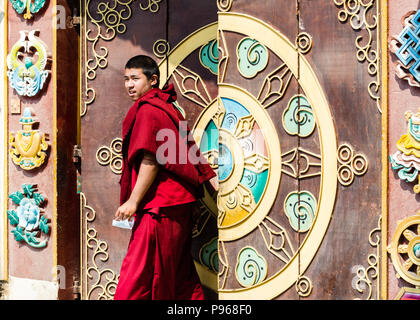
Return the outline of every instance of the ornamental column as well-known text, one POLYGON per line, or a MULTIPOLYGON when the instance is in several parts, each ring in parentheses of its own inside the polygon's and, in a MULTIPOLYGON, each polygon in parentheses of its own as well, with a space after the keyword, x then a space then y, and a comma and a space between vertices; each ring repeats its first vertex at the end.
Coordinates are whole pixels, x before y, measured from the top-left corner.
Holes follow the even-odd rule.
POLYGON ((420 59, 419 43, 420 39, 420 11, 417 0, 398 0, 389 2, 387 14, 387 44, 390 48, 387 53, 386 94, 388 105, 388 149, 387 155, 388 165, 387 169, 388 179, 388 214, 384 221, 385 229, 383 233, 384 248, 383 253, 383 299, 411 299, 420 300, 420 210, 419 206, 420 180, 420 136, 418 130, 420 123, 419 99, 420 93, 420 73, 417 66, 420 59))
POLYGON ((3 194, 3 223, 4 249, 2 278, 7 281, 6 299, 73 299, 73 283, 77 280, 79 272, 79 202, 76 187, 76 167, 73 162, 73 149, 77 142, 78 92, 78 35, 74 27, 67 28, 65 20, 74 11, 65 0, 43 0, 34 2, 25 0, 11 0, 4 3, 6 29, 4 47, 4 91, 5 111, 4 124, 6 128, 4 140, 5 170, 3 194))
MULTIPOLYGON (((4 57, 4 45, 5 41, 4 28, 4 0, 0 0, 0 40, 2 44, 0 47, 0 57, 4 57)), ((5 128, 4 125, 4 118, 5 100, 0 98, 0 149, 4 151, 4 142, 5 144, 4 136, 4 132, 5 128)), ((2 232, 0 232, 0 279, 3 278, 4 270, 4 252, 5 234, 2 232)), ((0 185, 4 186, 3 174, 4 172, 4 166, 5 160, 0 161, 0 185)), ((4 92, 4 85, 5 80, 3 76, 0 76, 0 92, 4 92)), ((3 219, 3 214, 0 220, 0 230, 4 230, 5 219, 3 219)), ((0 74, 4 75, 4 64, 0 62, 0 74)), ((3 203, 3 193, 0 193, 0 203, 3 203)), ((0 283, 0 298, 2 294, 0 283)))

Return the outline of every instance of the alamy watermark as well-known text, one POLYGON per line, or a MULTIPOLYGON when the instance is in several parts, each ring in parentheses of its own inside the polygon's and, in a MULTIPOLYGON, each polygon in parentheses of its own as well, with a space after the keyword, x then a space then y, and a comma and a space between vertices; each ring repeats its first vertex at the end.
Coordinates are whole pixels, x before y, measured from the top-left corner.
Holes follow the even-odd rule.
MULTIPOLYGON (((185 164, 190 163, 194 165, 201 163, 207 163, 207 161, 201 154, 199 147, 195 142, 193 135, 200 136, 201 144, 209 144, 217 138, 217 148, 218 158, 217 165, 230 165, 237 159, 234 154, 222 154, 224 151, 231 152, 229 144, 222 148, 218 147, 225 142, 219 140, 220 138, 218 129, 206 130, 197 129, 188 133, 187 126, 187 121, 181 121, 177 130, 166 128, 159 130, 156 135, 156 141, 159 142, 156 152, 156 159, 158 163, 162 165, 169 164, 185 164)), ((253 138, 245 142, 246 138, 242 139, 235 139, 244 151, 247 149, 258 150, 264 150, 265 146, 264 129, 254 129, 252 134, 253 138)))
POLYGON ((74 17, 77 17, 77 9, 74 9, 72 15, 68 13, 65 7, 61 5, 56 5, 54 10, 53 13, 53 19, 52 23, 54 28, 58 30, 63 30, 67 28, 72 28, 74 27, 73 22, 74 17))
POLYGON ((57 266, 52 268, 52 273, 56 275, 56 280, 59 287, 59 289, 66 289, 66 272, 65 267, 61 265, 57 265, 57 266))

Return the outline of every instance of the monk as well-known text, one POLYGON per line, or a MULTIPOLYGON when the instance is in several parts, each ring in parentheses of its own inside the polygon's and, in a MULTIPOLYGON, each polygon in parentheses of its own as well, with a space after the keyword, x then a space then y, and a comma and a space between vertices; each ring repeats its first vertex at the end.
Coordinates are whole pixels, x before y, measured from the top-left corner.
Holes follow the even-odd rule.
POLYGON ((120 184, 121 190, 120 205, 115 214, 115 219, 135 219, 126 255, 122 263, 119 280, 114 297, 115 300, 165 299, 200 300, 204 299, 203 290, 194 265, 191 253, 192 219, 193 210, 197 207, 197 200, 203 196, 203 183, 212 184, 217 190, 216 174, 201 155, 180 112, 173 104, 177 97, 172 84, 159 89, 159 70, 155 61, 148 56, 140 55, 132 58, 126 63, 124 77, 125 87, 129 96, 134 102, 125 117, 122 127, 123 144, 122 148, 123 168, 120 184), (175 154, 169 154, 169 147, 177 146, 175 154), (171 135, 160 134, 169 131, 175 133, 171 135), (187 153, 194 154, 192 161, 187 153))

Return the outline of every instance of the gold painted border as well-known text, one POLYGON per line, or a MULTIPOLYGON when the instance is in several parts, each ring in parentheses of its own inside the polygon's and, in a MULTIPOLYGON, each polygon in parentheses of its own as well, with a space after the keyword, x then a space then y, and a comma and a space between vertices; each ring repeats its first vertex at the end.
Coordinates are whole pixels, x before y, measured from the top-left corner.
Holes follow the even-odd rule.
MULTIPOLYGON (((77 82, 78 88, 78 97, 77 102, 78 100, 77 109, 77 136, 76 140, 78 145, 80 146, 81 144, 81 108, 83 102, 82 100, 82 96, 81 92, 83 87, 82 78, 82 65, 81 60, 83 56, 82 51, 82 35, 81 37, 83 31, 82 27, 84 19, 80 19, 80 24, 81 26, 80 30, 80 34, 78 37, 79 41, 78 42, 78 62, 79 60, 78 67, 78 84, 77 82)), ((79 11, 81 12, 82 8, 82 4, 81 0, 79 0, 79 11)))
MULTIPOLYGON (((85 22, 85 18, 80 18, 80 32, 78 44, 79 55, 78 60, 78 93, 77 130, 78 130, 77 137, 77 142, 80 147, 81 145, 81 110, 80 108, 83 104, 81 91, 83 87, 83 79, 82 81, 83 73, 82 68, 83 64, 82 60, 83 56, 83 44, 82 42, 85 37, 81 35, 84 35, 85 22)), ((79 292, 81 300, 85 299, 84 292, 84 286, 85 284, 83 276, 84 256, 84 246, 83 235, 84 231, 83 226, 83 211, 81 197, 82 192, 82 188, 80 185, 79 204, 79 224, 80 222, 79 241, 80 245, 79 252, 79 268, 79 292)), ((79 8, 80 12, 83 12, 82 1, 83 0, 79 0, 79 8)))
POLYGON ((321 188, 319 196, 318 211, 312 227, 301 246, 299 251, 282 271, 272 277, 268 280, 247 290, 238 289, 232 290, 219 290, 219 299, 266 299, 273 298, 288 288, 296 282, 296 275, 303 274, 310 264, 326 233, 334 208, 337 189, 336 155, 337 145, 336 134, 330 108, 321 86, 309 63, 301 54, 296 52, 296 48, 291 42, 275 29, 258 19, 247 15, 234 13, 219 13, 219 29, 227 30, 244 34, 243 26, 245 21, 247 35, 256 39, 270 47, 284 62, 289 62, 288 66, 293 74, 297 75, 297 60, 299 60, 300 68, 300 83, 305 93, 310 92, 314 94, 310 96, 306 95, 308 101, 313 108, 317 123, 324 123, 318 129, 321 137, 328 137, 328 144, 320 138, 320 145, 322 161, 321 188))
POLYGON ((7 217, 8 195, 8 159, 7 155, 8 139, 8 94, 7 62, 8 42, 8 0, 4 0, 4 42, 3 46, 4 50, 3 62, 4 66, 4 91, 4 108, 3 113, 4 119, 3 123, 4 127, 4 147, 3 153, 4 169, 3 192, 3 260, 3 274, 2 276, 4 280, 8 280, 8 224, 7 217))
POLYGON ((53 253, 53 278, 56 282, 57 278, 58 245, 57 240, 57 186, 58 188, 57 181, 57 22, 56 18, 57 12, 57 0, 53 0, 53 44, 52 70, 53 80, 53 148, 52 152, 53 158, 53 181, 54 185, 53 198, 53 216, 52 223, 53 253))
POLYGON ((388 155, 388 45, 387 41, 388 37, 388 0, 381 0, 380 3, 381 8, 380 9, 381 19, 379 24, 381 41, 380 47, 381 49, 381 71, 381 81, 382 85, 381 94, 381 101, 382 117, 381 116, 382 129, 382 190, 381 194, 382 198, 382 210, 381 241, 382 245, 381 252, 381 271, 379 275, 380 277, 380 295, 383 300, 388 300, 388 286, 387 279, 388 267, 387 263, 388 259, 387 251, 388 221, 388 168, 389 164, 388 155))

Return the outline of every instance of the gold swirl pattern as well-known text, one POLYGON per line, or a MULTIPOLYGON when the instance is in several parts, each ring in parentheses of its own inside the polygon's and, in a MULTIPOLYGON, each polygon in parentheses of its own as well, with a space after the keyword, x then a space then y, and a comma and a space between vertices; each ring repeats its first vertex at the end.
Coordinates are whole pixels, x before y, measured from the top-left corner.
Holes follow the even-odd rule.
POLYGON ((352 184, 354 180, 354 175, 360 176, 366 173, 368 169, 368 161, 366 157, 362 154, 354 154, 353 148, 348 144, 344 143, 338 148, 337 152, 337 156, 339 164, 338 171, 338 179, 340 183, 344 186, 348 186, 352 184))
POLYGON ((115 138, 111 143, 109 147, 105 146, 100 147, 97 151, 96 156, 97 161, 100 165, 105 166, 109 165, 112 172, 116 174, 122 174, 122 138, 115 138))
POLYGON ((310 279, 306 276, 300 276, 297 280, 295 284, 295 288, 300 297, 306 297, 310 295, 312 291, 312 283, 310 279))
MULTIPOLYGON (((381 224, 381 215, 378 220, 377 227, 372 230, 369 235, 369 242, 372 247, 376 248, 376 254, 368 254, 368 261, 369 267, 358 266, 356 270, 356 280, 354 284, 355 289, 360 293, 364 293, 364 289, 368 288, 366 300, 370 300, 372 298, 373 288, 373 280, 378 278, 379 258, 380 254, 381 224)), ((379 286, 377 286, 377 294, 376 299, 379 299, 380 296, 379 291, 379 286)), ((360 298, 355 298, 355 300, 360 300, 360 298)))
POLYGON ((108 249, 108 245, 104 240, 99 240, 96 229, 93 227, 88 228, 88 224, 94 221, 96 217, 96 212, 92 207, 87 205, 86 196, 80 191, 80 211, 82 212, 86 233, 84 241, 86 241, 83 254, 84 264, 86 267, 84 282, 84 298, 88 300, 95 298, 99 300, 112 300, 115 293, 116 287, 119 280, 119 274, 116 274, 112 269, 106 268, 101 270, 97 262, 98 258, 102 263, 108 261, 109 257, 108 249), (90 264, 88 264, 88 249, 93 250, 93 253, 90 264), (88 284, 88 279, 94 281, 93 284, 88 284))
POLYGON ((150 10, 152 13, 156 13, 160 8, 159 3, 163 0, 148 0, 148 4, 145 6, 143 6, 141 2, 139 6, 140 8, 140 9, 144 11, 150 10))
POLYGON ((312 38, 308 33, 304 32, 300 32, 297 36, 295 42, 296 46, 300 53, 304 54, 308 53, 311 49, 312 47, 312 38))
POLYGON ((353 30, 358 31, 365 30, 367 33, 367 40, 361 35, 357 36, 355 43, 357 50, 356 57, 359 62, 368 62, 368 68, 367 68, 369 75, 376 78, 376 80, 370 82, 368 86, 368 92, 371 98, 376 101, 377 109, 381 112, 379 91, 380 87, 379 62, 379 47, 380 43, 379 38, 379 32, 376 32, 376 48, 373 50, 374 34, 378 26, 379 6, 376 0, 334 0, 335 5, 342 9, 338 12, 338 20, 343 23, 349 21, 350 24, 353 30), (370 11, 374 9, 376 6, 376 14, 370 14, 370 11))
POLYGON ((167 54, 168 54, 170 50, 170 46, 168 42, 164 39, 160 39, 156 41, 153 46, 153 52, 157 58, 165 58, 167 54))
POLYGON ((92 265, 86 270, 87 276, 90 280, 95 279, 87 294, 87 299, 90 300, 95 292, 96 299, 101 300, 112 300, 118 283, 119 277, 113 270, 108 268, 100 270, 97 263, 98 258, 101 262, 105 262, 109 260, 108 245, 105 241, 99 240, 97 237, 97 231, 93 228, 89 228, 87 232, 87 247, 94 251, 92 258, 92 265), (104 278, 106 280, 105 284, 101 284, 104 278))
POLYGON ((217 6, 220 11, 225 12, 229 11, 231 8, 233 0, 217 0, 217 6))
MULTIPOLYGON (((86 114, 88 105, 92 104, 96 97, 96 93, 95 89, 89 86, 88 82, 93 81, 96 77, 97 68, 104 69, 108 66, 108 49, 104 46, 97 47, 99 41, 101 40, 109 42, 114 39, 116 35, 125 33, 127 27, 125 22, 131 18, 132 13, 131 5, 135 0, 117 0, 103 1, 98 3, 91 0, 86 0, 85 4, 84 13, 85 38, 83 46, 84 50, 84 55, 87 60, 85 64, 85 87, 84 100, 81 106, 80 114, 82 118, 86 114), (97 3, 96 10, 91 9, 93 3, 97 3), (87 42, 91 43, 89 54, 87 42), (96 12, 97 16, 93 16, 92 12, 96 12)), ((163 0, 148 0, 148 5, 144 6, 140 3, 140 9, 144 11, 149 10, 154 13, 159 10, 159 3, 163 0)))
POLYGON ((96 72, 98 68, 105 69, 108 64, 107 55, 108 57, 108 50, 105 46, 101 46, 98 50, 96 47, 99 40, 110 41, 114 39, 117 33, 121 34, 126 31, 126 25, 123 23, 130 18, 132 13, 130 5, 134 0, 114 0, 112 5, 108 2, 101 2, 97 4, 96 10, 98 17, 94 18, 90 10, 91 4, 91 0, 86 0, 85 7, 85 40, 84 47, 86 60, 85 67, 85 87, 84 102, 81 106, 80 114, 82 117, 86 114, 87 108, 96 98, 96 90, 88 86, 88 82, 93 81, 96 77, 96 72), (91 51, 88 55, 88 46, 86 41, 91 43, 91 51), (90 25, 86 24, 88 18, 90 25), (100 25, 105 24, 105 29, 100 25))

